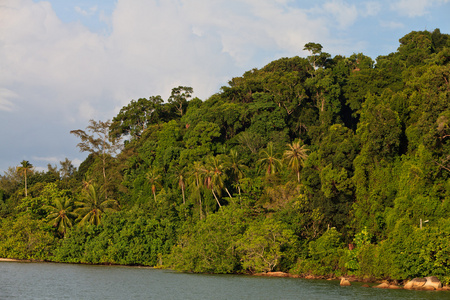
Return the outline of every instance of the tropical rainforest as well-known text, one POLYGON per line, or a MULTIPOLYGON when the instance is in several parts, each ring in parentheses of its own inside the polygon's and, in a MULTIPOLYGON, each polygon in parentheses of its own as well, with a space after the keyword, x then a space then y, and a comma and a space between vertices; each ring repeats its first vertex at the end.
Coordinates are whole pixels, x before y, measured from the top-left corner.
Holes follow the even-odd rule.
POLYGON ((450 280, 450 35, 435 31, 414 31, 401 38, 396 52, 373 59, 361 53, 331 57, 320 44, 311 42, 303 46, 309 53, 308 57, 282 58, 233 78, 215 94, 204 100, 193 97, 194 88, 186 86, 174 87, 168 100, 157 95, 130 101, 111 121, 91 120, 86 128, 71 131, 79 140, 78 149, 88 155, 77 169, 68 158, 57 166, 48 165, 48 171, 36 171, 30 161, 22 161, 18 167, 11 167, 0 176, 0 257, 74 263, 140 265, 203 273, 253 273, 280 271, 292 274, 325 278, 352 275, 362 278, 399 280, 435 275, 446 284, 450 280))

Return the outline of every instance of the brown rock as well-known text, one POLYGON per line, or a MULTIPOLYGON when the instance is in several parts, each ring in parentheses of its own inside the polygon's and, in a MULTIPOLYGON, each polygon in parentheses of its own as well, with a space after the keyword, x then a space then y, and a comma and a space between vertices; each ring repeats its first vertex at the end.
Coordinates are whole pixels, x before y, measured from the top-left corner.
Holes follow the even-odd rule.
POLYGON ((423 278, 415 278, 405 284, 404 287, 406 289, 411 289, 420 288, 424 286, 427 281, 427 279, 423 278))
POLYGON ((373 287, 376 288, 385 288, 383 289, 388 288, 389 288, 389 284, 387 283, 382 283, 376 286, 373 287))
POLYGON ((264 276, 275 277, 289 277, 289 274, 284 272, 268 272, 264 274, 266 275, 264 276))
POLYGON ((371 287, 367 284, 365 284, 360 287, 363 287, 369 288, 371 287))
POLYGON ((425 277, 426 281, 426 282, 423 287, 425 288, 432 287, 435 289, 442 288, 442 284, 439 279, 435 276, 431 276, 429 277, 425 277))
POLYGON ((346 278, 341 278, 340 285, 341 286, 351 286, 351 285, 350 281, 346 278))
POLYGON ((396 285, 389 285, 389 287, 387 288, 392 289, 401 289, 401 287, 396 285))

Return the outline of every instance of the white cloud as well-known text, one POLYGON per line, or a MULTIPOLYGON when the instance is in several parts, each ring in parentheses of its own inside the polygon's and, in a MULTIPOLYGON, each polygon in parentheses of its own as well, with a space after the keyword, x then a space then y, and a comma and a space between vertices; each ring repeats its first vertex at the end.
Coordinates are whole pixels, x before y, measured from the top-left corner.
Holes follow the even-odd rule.
POLYGON ((94 15, 97 12, 98 8, 99 7, 95 6, 91 7, 86 10, 85 10, 78 6, 75 6, 74 9, 75 11, 85 17, 94 15))
POLYGON ((65 160, 57 157, 43 157, 33 156, 32 159, 36 161, 41 161, 52 164, 52 165, 57 164, 59 164, 59 162, 65 160))
POLYGON ((408 16, 409 17, 417 17, 425 15, 429 13, 428 8, 437 5, 441 5, 446 3, 450 3, 450 0, 399 0, 391 3, 391 9, 398 12, 399 14, 408 16))
POLYGON ((380 21, 380 25, 385 28, 393 29, 397 29, 404 28, 405 26, 403 23, 394 21, 380 21))
POLYGON ((333 16, 337 23, 340 28, 346 28, 354 24, 358 16, 358 11, 355 5, 351 5, 343 1, 337 0, 333 0, 328 2, 323 5, 323 9, 329 14, 333 16))
POLYGON ((78 168, 83 161, 79 159, 73 159, 72 161, 72 165, 77 168, 78 168))
MULTIPOLYGON (((0 75, 0 82, 8 89, 20 82, 24 88, 21 95, 30 97, 23 101, 36 101, 36 90, 53 94, 40 100, 40 105, 53 111, 62 110, 64 114, 71 114, 64 119, 84 119, 127 103, 133 98, 160 94, 167 98, 172 87, 182 84, 193 86, 197 96, 204 98, 218 91, 218 85, 239 74, 233 73, 236 68, 243 71, 258 66, 261 53, 273 52, 288 55, 299 54, 304 44, 328 33, 325 24, 318 20, 311 20, 302 10, 289 7, 289 1, 223 1, 205 2, 200 0, 182 1, 167 1, 119 0, 111 18, 111 35, 103 36, 92 32, 78 23, 62 23, 47 2, 34 2, 30 0, 19 0, 1 8, 3 24, 6 29, 0 37, 0 41, 7 44, 0 52, 2 70, 8 70, 0 75), (77 117, 73 115, 74 111, 81 112, 77 117), (81 101, 89 103, 90 107, 85 104, 80 106, 81 101)), ((78 11, 83 14, 95 12, 97 8, 82 10, 79 6, 78 11)), ((267 62, 277 57, 266 57, 267 62)))
POLYGON ((361 15, 365 17, 370 16, 374 16, 378 15, 381 11, 382 9, 382 5, 380 2, 371 1, 363 3, 364 5, 364 10, 362 10, 361 15))
POLYGON ((1 88, 0 86, 0 111, 12 111, 14 107, 14 105, 11 99, 18 98, 18 96, 15 92, 5 88, 1 88))
POLYGON ((95 109, 89 102, 84 101, 79 105, 78 109, 80 117, 81 116, 83 116, 84 119, 94 119, 99 115, 97 111, 95 109))

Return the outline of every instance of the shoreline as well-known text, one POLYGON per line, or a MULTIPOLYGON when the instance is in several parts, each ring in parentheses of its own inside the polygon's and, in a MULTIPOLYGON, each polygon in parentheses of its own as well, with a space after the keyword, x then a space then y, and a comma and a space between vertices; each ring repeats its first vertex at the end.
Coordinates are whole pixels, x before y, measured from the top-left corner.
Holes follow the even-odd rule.
POLYGON ((0 258, 0 262, 32 262, 32 260, 24 260, 20 259, 6 258, 0 258))

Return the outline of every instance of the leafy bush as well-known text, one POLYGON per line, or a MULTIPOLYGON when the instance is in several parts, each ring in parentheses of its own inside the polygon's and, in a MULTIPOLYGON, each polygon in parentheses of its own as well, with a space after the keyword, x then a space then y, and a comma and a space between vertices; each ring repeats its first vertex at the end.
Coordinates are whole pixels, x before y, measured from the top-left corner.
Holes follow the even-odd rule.
POLYGON ((297 274, 330 277, 343 275, 346 269, 344 268, 346 252, 343 248, 342 236, 335 228, 331 228, 316 240, 309 243, 308 248, 308 256, 304 258, 299 259, 296 266, 293 268, 292 272, 297 274))

